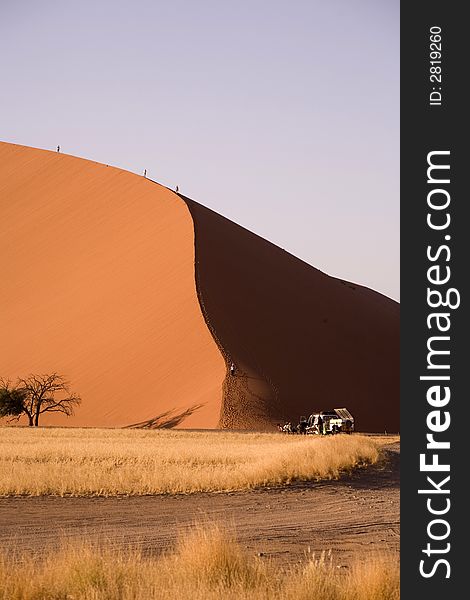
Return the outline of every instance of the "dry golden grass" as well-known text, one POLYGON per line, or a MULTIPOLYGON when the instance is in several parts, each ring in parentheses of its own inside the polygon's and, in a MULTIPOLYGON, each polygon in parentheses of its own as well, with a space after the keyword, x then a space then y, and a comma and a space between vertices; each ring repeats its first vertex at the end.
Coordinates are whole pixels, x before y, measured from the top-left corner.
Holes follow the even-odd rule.
POLYGON ((0 598, 7 600, 66 600, 123 600, 182 599, 207 600, 224 598, 244 600, 278 599, 293 600, 399 600, 399 578, 398 557, 394 555, 371 558, 367 563, 359 562, 350 569, 338 569, 330 559, 324 557, 308 559, 304 565, 283 569, 277 568, 267 560, 245 555, 231 536, 216 524, 207 527, 196 526, 191 533, 181 538, 179 544, 171 553, 158 557, 144 557, 137 551, 120 552, 91 546, 66 546, 59 552, 31 560, 31 556, 26 554, 15 556, 0 554, 0 598))
POLYGON ((344 471, 365 463, 374 463, 378 457, 378 442, 371 438, 357 435, 324 437, 257 433, 120 430, 86 429, 12 428, 0 428, 0 495, 135 495, 237 490, 269 485, 289 483, 294 480, 335 479, 344 471))

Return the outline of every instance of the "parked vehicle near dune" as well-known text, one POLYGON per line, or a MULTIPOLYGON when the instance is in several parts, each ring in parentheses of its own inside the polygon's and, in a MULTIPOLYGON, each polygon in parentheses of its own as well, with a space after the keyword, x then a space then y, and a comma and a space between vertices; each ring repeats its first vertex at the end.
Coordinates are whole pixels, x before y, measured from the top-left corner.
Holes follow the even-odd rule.
POLYGON ((351 434, 354 430, 354 418, 348 410, 347 408, 336 408, 329 411, 322 411, 317 413, 313 413, 308 417, 306 432, 308 434, 327 434, 346 433, 351 434))
POLYGON ((280 432, 292 434, 313 434, 324 435, 342 433, 351 434, 354 430, 354 418, 346 408, 336 408, 332 410, 313 413, 307 418, 306 416, 301 416, 298 425, 292 425, 291 421, 283 425, 279 423, 277 426, 280 432))

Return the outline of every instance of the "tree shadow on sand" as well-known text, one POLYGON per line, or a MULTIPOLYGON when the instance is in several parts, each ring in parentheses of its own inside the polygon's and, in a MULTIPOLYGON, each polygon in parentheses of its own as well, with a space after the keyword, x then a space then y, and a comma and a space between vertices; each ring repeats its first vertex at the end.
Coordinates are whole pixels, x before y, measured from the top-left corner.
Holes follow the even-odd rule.
POLYGON ((185 419, 193 414, 204 406, 203 404, 195 404, 184 411, 180 413, 174 414, 176 409, 171 409, 160 414, 148 420, 128 425, 124 428, 158 429, 171 429, 181 424, 185 419))

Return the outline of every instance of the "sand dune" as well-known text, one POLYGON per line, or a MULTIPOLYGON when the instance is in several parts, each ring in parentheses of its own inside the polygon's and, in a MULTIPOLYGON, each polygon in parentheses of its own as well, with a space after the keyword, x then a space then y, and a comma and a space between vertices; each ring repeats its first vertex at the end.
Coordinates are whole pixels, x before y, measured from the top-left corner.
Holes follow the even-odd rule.
POLYGON ((187 418, 183 424, 193 427, 214 427, 218 424, 225 365, 201 315, 194 282, 194 237, 192 220, 184 202, 165 188, 128 172, 69 156, 7 144, 0 144, 1 245, 0 256, 3 281, 0 293, 2 343, 0 358, 0 375, 14 379, 19 375, 57 371, 70 379, 83 401, 74 418, 44 415, 43 424, 64 423, 71 425, 122 426, 148 419, 172 409, 179 413, 201 403, 203 407, 187 418))
POLYGON ((0 294, 1 326, 4 342, 0 351, 0 376, 12 378, 32 372, 58 371, 68 377, 83 398, 83 405, 71 419, 49 416, 42 423, 99 426, 121 426, 148 420, 166 412, 186 417, 178 425, 185 427, 269 428, 276 420, 293 419, 317 409, 346 405, 356 417, 358 428, 365 431, 399 431, 399 306, 395 302, 371 290, 330 277, 212 211, 157 184, 129 172, 69 156, 8 144, 0 144, 0 245, 3 284, 0 294), (231 360, 236 364, 235 377, 227 373, 231 360))

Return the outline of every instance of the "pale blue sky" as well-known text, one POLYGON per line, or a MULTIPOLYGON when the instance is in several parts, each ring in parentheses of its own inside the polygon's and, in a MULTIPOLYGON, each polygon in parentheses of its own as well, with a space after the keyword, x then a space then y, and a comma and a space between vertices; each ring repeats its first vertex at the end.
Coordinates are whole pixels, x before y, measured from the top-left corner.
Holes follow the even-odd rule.
POLYGON ((146 168, 148 176, 170 186, 179 185, 180 191, 275 243, 327 273, 367 285, 398 300, 399 294, 399 0, 240 0, 177 0, 166 2, 152 0, 0 0, 0 52, 3 60, 0 101, 0 136, 2 140, 48 149, 61 145, 63 152, 111 164, 140 173, 146 168))

